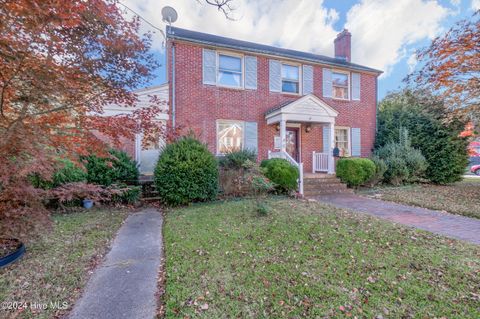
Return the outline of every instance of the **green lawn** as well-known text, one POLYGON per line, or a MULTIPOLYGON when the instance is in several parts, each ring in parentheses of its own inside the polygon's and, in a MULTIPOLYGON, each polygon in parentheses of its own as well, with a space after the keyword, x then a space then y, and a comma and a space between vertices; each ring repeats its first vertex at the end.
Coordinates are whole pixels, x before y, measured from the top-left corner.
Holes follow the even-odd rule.
POLYGON ((53 216, 53 230, 44 233, 41 238, 27 245, 27 253, 20 260, 6 268, 0 269, 0 302, 25 302, 29 303, 28 309, 21 311, 6 311, 0 308, 0 318, 51 318, 60 317, 69 311, 80 294, 94 267, 100 262, 109 245, 111 240, 128 214, 127 210, 94 210, 87 212, 53 216), (68 309, 62 310, 51 307, 50 302, 68 303, 68 309), (46 310, 30 309, 32 303, 49 305, 46 310))
POLYGON ((466 178, 462 181, 448 186, 423 184, 419 185, 411 185, 396 187, 381 187, 359 191, 360 193, 369 196, 373 196, 380 199, 390 201, 427 208, 446 211, 452 213, 471 217, 480 218, 480 178, 466 178))
POLYGON ((279 198, 268 200, 273 210, 266 216, 258 216, 252 201, 246 200, 193 205, 187 208, 174 209, 167 212, 164 230, 166 261, 166 292, 163 297, 167 318, 346 318, 373 318, 378 315, 387 318, 480 318, 480 248, 475 246, 417 231, 404 228, 363 215, 358 215, 324 205, 279 198))

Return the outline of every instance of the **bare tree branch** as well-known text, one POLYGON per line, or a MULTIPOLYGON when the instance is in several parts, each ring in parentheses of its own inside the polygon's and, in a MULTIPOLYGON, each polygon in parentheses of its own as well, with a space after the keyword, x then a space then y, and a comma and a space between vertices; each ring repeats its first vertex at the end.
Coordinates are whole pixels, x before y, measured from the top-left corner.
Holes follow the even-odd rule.
MULTIPOLYGON (((213 6, 217 7, 217 10, 223 13, 228 20, 236 20, 232 17, 232 13, 236 8, 233 6, 234 0, 205 0, 206 3, 213 6)), ((200 2, 200 0, 196 1, 200 2)))

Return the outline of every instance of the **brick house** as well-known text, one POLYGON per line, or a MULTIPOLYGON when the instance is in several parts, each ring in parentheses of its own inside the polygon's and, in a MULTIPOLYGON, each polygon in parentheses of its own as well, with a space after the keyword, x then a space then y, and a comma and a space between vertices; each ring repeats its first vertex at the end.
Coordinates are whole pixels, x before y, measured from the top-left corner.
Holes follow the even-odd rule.
POLYGON ((332 152, 337 147, 341 156, 368 157, 372 151, 376 129, 377 81, 380 71, 351 62, 351 35, 346 29, 334 40, 335 58, 237 40, 173 27, 168 27, 167 32, 167 79, 169 83, 170 113, 171 125, 193 130, 199 139, 208 144, 210 151, 218 155, 234 150, 249 148, 256 151, 260 160, 272 157, 282 157, 303 168, 304 172, 319 172, 334 173, 334 160, 332 152))

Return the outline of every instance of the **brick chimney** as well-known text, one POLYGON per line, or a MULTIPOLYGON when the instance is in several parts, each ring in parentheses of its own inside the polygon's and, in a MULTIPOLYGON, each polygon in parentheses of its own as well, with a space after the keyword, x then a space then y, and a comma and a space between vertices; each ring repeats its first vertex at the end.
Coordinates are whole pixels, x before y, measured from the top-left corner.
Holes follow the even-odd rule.
POLYGON ((334 41, 334 50, 335 58, 340 58, 346 60, 347 62, 351 62, 351 33, 346 29, 345 29, 340 33, 339 33, 334 41))

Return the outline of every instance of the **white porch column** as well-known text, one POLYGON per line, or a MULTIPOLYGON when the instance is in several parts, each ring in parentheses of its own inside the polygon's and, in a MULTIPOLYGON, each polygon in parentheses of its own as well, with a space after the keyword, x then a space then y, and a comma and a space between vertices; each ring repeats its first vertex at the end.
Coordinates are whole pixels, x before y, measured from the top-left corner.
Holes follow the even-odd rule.
POLYGON ((328 160, 328 174, 334 174, 335 172, 335 164, 333 154, 333 150, 335 146, 334 135, 335 137, 335 126, 334 122, 332 122, 329 124, 330 132, 330 143, 329 141, 330 146, 328 160))
POLYGON ((286 120, 282 119, 281 121, 280 119, 280 130, 281 146, 281 150, 282 152, 286 152, 286 120))

